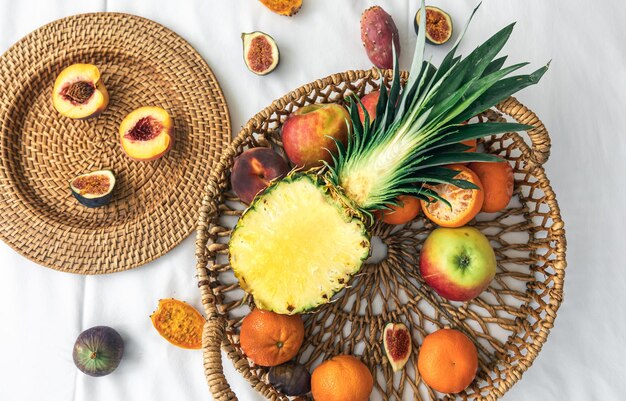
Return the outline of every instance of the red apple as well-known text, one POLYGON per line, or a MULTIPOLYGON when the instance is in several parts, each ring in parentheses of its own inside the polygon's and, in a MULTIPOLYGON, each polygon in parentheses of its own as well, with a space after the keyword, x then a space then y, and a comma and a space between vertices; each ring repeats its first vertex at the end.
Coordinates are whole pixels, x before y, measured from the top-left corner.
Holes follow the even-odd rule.
POLYGON ((233 165, 231 176, 231 185, 233 190, 244 203, 250 204, 257 194, 269 186, 272 180, 278 179, 283 177, 289 172, 289 168, 286 162, 281 156, 271 149, 267 148, 255 148, 244 151, 241 155, 237 157, 233 165))
POLYGON ((496 257, 488 239, 478 230, 472 227, 461 227, 459 228, 436 228, 428 237, 424 243, 420 255, 420 272, 426 283, 436 291, 440 296, 453 301, 467 301, 473 299, 486 289, 495 276, 496 266, 496 257))
MULTIPOLYGON (((380 91, 374 91, 364 96, 360 99, 362 104, 367 112, 369 116, 370 122, 376 118, 376 109, 380 95, 380 91)), ((362 108, 360 104, 357 105, 358 109, 359 117, 362 123, 364 122, 364 113, 362 108)))
POLYGON ((297 166, 307 169, 323 165, 323 161, 332 162, 331 152, 336 155, 337 151, 336 140, 346 145, 348 136, 349 115, 346 109, 339 104, 329 103, 327 104, 315 104, 302 107, 290 115, 283 125, 282 130, 282 140, 285 151, 290 161, 297 166))

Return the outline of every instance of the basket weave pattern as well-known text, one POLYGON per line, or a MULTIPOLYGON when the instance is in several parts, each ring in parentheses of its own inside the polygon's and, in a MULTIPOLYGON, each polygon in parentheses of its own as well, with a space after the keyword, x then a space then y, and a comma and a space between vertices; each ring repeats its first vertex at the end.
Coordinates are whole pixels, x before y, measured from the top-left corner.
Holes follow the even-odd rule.
MULTIPOLYGON (((505 121, 507 116, 537 128, 529 132, 532 146, 528 146, 516 132, 485 138, 482 143, 488 152, 503 156, 513 165, 515 177, 514 198, 507 209, 499 213, 479 216, 472 224, 487 235, 495 249, 498 262, 496 278, 487 290, 477 298, 467 303, 450 302, 440 297, 425 285, 417 271, 419 250, 422 242, 434 227, 426 218, 418 217, 413 223, 399 228, 378 223, 371 234, 379 237, 388 247, 386 259, 378 263, 365 265, 333 302, 318 308, 313 314, 305 315, 305 342, 296 359, 311 370, 323 360, 342 353, 358 354, 370 368, 375 378, 373 399, 396 400, 480 399, 494 400, 502 396, 522 375, 535 359, 547 337, 562 299, 565 262, 565 234, 557 202, 542 166, 549 156, 550 141, 547 131, 536 115, 512 97, 483 114, 489 121, 505 121), (473 384, 461 394, 452 396, 436 393, 422 382, 416 368, 416 354, 426 334, 444 327, 453 327, 466 333, 477 346, 479 353, 479 372, 473 384), (403 322, 411 328, 414 351, 402 373, 394 374, 386 358, 381 340, 383 327, 389 322, 403 322)), ((378 87, 376 71, 346 71, 303 86, 277 100, 250 120, 223 155, 209 185, 201 208, 196 241, 197 270, 203 303, 208 319, 204 335, 204 365, 208 383, 216 401, 237 400, 224 377, 220 347, 225 351, 237 369, 254 388, 270 400, 288 400, 266 382, 267 369, 255 365, 242 353, 238 340, 238 330, 253 301, 239 287, 228 262, 228 238, 244 207, 230 189, 229 174, 234 158, 249 147, 270 146, 281 152, 279 128, 291 112, 307 104, 341 101, 350 94, 362 95, 378 87)))
POLYGON ((152 21, 131 15, 114 13, 96 13, 79 15, 58 20, 38 29, 21 40, 3 55, 0 64, 0 85, 3 91, 0 106, 0 127, 2 158, 0 169, 0 238, 31 260, 59 270, 84 274, 110 273, 138 266, 166 253, 192 232, 197 218, 204 183, 223 148, 230 140, 230 123, 225 101, 214 75, 199 54, 184 40, 173 32, 152 21), (109 106, 99 117, 82 121, 62 117, 52 106, 51 95, 54 82, 61 70, 74 63, 91 63, 98 66, 110 96, 109 106), (177 138, 173 147, 164 158, 150 162, 135 162, 123 154, 117 135, 119 124, 128 113, 141 106, 159 106, 165 108, 173 118, 177 138), (117 179, 111 204, 95 209, 83 208, 70 194, 68 181, 77 175, 104 168, 113 169, 117 179))

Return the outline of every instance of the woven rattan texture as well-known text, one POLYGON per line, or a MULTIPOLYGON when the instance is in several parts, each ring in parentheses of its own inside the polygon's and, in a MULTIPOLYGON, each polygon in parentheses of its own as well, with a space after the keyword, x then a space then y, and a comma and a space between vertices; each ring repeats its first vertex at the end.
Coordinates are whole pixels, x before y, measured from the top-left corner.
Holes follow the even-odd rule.
POLYGON ((120 271, 141 265, 166 253, 192 232, 198 217, 203 188, 218 157, 230 141, 230 124, 227 106, 217 80, 208 66, 189 44, 175 33, 152 21, 131 15, 112 13, 98 13, 73 16, 53 22, 31 33, 8 50, 0 59, 0 86, 3 92, 0 107, 0 125, 2 164, 0 168, 0 237, 13 248, 35 262, 58 270, 83 274, 96 274, 120 271), (63 68, 77 62, 97 64, 110 96, 109 106, 98 118, 81 121, 64 118, 53 109, 51 99, 52 87, 56 77, 63 68), (161 106, 173 117, 177 139, 170 152, 156 162, 133 162, 122 151, 117 137, 118 127, 125 115, 140 106, 161 106), (70 194, 68 181, 76 175, 102 168, 111 168, 118 178, 112 202, 105 207, 91 209, 81 206, 70 194))
MULTIPOLYGON (((495 214, 481 214, 471 223, 488 236, 494 246, 498 261, 497 275, 490 287, 476 299, 466 303, 448 302, 426 286, 417 271, 417 260, 422 242, 434 226, 420 216, 411 224, 399 228, 380 224, 374 227, 373 234, 379 236, 388 247, 388 257, 380 263, 365 265, 360 273, 351 280, 348 288, 336 296, 336 301, 318 308, 313 314, 305 315, 305 342, 297 358, 311 370, 323 360, 340 353, 359 354, 374 373, 375 383, 372 399, 395 400, 494 400, 502 396, 522 375, 535 359, 547 337, 562 299, 565 262, 565 234, 556 199, 541 165, 548 159, 550 144, 548 133, 535 114, 511 97, 484 115, 489 121, 511 119, 538 127, 529 134, 533 146, 528 146, 516 132, 487 138, 481 143, 489 152, 506 157, 515 169, 515 197, 506 210, 495 214), (467 390, 456 396, 435 393, 422 382, 416 369, 416 356, 425 335, 445 326, 456 328, 466 333, 478 347, 480 363, 477 378, 467 390), (381 339, 383 326, 390 321, 401 321, 411 327, 414 351, 402 373, 393 374, 385 355, 381 339)), ((232 360, 236 368, 256 390, 271 400, 287 400, 266 383, 267 369, 256 366, 243 355, 238 343, 238 333, 242 317, 248 312, 252 301, 239 287, 228 264, 228 241, 230 232, 243 208, 230 189, 229 172, 234 158, 246 148, 254 146, 271 146, 281 151, 278 127, 292 111, 309 103, 340 101, 350 93, 362 95, 377 87, 376 71, 351 71, 325 78, 299 88, 277 100, 249 121, 230 148, 226 149, 204 197, 197 233, 197 269, 203 304, 208 317, 204 335, 204 366, 210 390, 217 401, 237 400, 223 374, 220 346, 232 360)))

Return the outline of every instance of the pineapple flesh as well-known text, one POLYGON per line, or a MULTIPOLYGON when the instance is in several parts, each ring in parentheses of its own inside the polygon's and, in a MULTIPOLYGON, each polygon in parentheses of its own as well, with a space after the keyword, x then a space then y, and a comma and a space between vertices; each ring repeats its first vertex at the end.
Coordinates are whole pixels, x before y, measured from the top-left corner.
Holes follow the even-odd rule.
POLYGON ((367 229, 354 210, 348 209, 338 194, 334 196, 316 175, 297 174, 273 184, 250 207, 239 221, 229 243, 231 265, 243 289, 252 295, 258 307, 283 314, 302 313, 330 300, 335 293, 344 288, 350 277, 359 270, 364 260, 368 257, 370 245, 367 229))

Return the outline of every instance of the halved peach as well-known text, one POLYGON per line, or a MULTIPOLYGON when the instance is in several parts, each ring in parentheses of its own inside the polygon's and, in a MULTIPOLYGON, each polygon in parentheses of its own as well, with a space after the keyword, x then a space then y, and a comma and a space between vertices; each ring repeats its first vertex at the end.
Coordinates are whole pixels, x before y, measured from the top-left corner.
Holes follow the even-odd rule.
POLYGON ((120 141, 123 151, 131 158, 138 161, 148 161, 156 159, 164 155, 171 147, 174 141, 174 133, 173 122, 167 111, 159 107, 142 107, 135 110, 126 116, 120 125, 119 131, 120 141))
POLYGON ((109 100, 109 96, 106 88, 101 80, 101 75, 99 69, 95 65, 89 64, 73 64, 62 71, 57 78, 54 85, 52 97, 54 107, 58 112, 64 116, 75 119, 84 119, 97 116, 107 107, 109 100))

